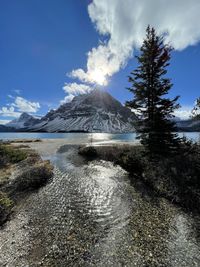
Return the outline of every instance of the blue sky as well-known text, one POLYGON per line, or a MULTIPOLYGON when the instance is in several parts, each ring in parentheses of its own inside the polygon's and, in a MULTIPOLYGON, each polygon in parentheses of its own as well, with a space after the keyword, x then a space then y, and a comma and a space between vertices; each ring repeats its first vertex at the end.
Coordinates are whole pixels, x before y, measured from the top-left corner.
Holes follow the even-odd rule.
MULTIPOLYGON (((108 21, 100 15, 110 11, 119 4, 119 0, 110 0, 110 6, 103 0, 95 0, 94 2, 87 0, 28 0, 2 0, 0 4, 0 30, 1 34, 0 49, 0 67, 1 71, 0 88, 0 122, 6 121, 18 116, 21 112, 26 111, 32 114, 44 115, 49 109, 58 107, 61 101, 68 101, 67 95, 71 97, 85 90, 96 87, 104 88, 123 103, 132 96, 125 88, 129 85, 127 81, 127 75, 137 66, 134 56, 142 40, 146 25, 153 19, 154 25, 158 25, 158 31, 162 33, 162 26, 166 29, 161 18, 154 18, 149 15, 149 20, 133 23, 133 27, 129 24, 130 18, 134 20, 134 15, 128 15, 129 9, 120 10, 120 13, 113 13, 113 21, 109 21, 111 19, 107 13, 108 21), (141 36, 130 30, 132 37, 129 42, 125 42, 126 35, 124 33, 127 27, 141 28, 141 36), (113 51, 117 51, 122 56, 118 59, 113 51), (100 2, 106 6, 98 6, 100 2), (100 73, 97 66, 101 67, 100 73), (110 27, 111 22, 115 26, 110 27), (91 8, 87 10, 90 3, 91 8), (124 53, 126 47, 128 52, 124 53), (104 25, 107 21, 108 25, 104 25)), ((185 115, 193 105, 196 98, 200 96, 200 78, 199 74, 200 64, 200 35, 193 24, 198 24, 195 20, 187 30, 185 25, 185 32, 180 33, 181 39, 170 30, 171 24, 167 25, 169 32, 169 40, 176 49, 173 53, 168 75, 172 80, 174 84, 170 96, 181 95, 180 102, 183 107, 180 115, 185 115)), ((187 15, 195 19, 196 14, 193 8, 187 15)), ((179 19, 176 14, 178 28, 182 20, 181 13, 179 19)), ((124 0, 133 5, 136 0, 124 0)), ((193 2, 198 4, 196 0, 192 0, 193 2)))

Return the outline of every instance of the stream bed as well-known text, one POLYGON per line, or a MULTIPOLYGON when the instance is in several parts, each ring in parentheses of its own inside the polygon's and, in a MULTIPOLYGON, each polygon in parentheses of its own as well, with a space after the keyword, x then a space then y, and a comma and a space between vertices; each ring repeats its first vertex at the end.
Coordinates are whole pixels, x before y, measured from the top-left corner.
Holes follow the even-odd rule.
POLYGON ((164 199, 154 199, 141 184, 131 184, 127 173, 118 166, 114 166, 111 162, 99 161, 85 162, 77 153, 77 146, 66 145, 60 148, 56 154, 51 156, 51 160, 54 165, 54 177, 49 183, 38 191, 33 193, 20 203, 13 217, 0 231, 0 267, 22 267, 43 266, 47 267, 94 266, 111 266, 116 267, 120 266, 157 267, 191 267, 200 266, 200 222, 199 217, 184 212, 164 199))

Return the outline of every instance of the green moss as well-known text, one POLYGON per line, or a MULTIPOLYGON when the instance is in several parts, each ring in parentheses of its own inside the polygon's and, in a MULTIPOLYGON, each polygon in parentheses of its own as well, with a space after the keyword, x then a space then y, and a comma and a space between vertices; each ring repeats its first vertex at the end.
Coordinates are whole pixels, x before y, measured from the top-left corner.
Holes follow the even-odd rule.
POLYGON ((0 191, 0 205, 6 208, 9 208, 13 206, 13 201, 8 197, 6 193, 0 191))
POLYGON ((11 213, 12 209, 12 208, 14 204, 12 200, 13 199, 10 199, 6 193, 0 191, 0 225, 2 225, 7 219, 11 213))

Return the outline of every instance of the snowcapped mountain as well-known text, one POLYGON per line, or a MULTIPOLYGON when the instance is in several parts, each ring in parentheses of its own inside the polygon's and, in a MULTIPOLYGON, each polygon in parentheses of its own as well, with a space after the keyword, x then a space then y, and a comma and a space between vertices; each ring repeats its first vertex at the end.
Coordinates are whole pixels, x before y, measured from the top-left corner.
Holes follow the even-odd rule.
POLYGON ((12 127, 16 129, 20 129, 30 127, 34 125, 40 121, 39 119, 32 116, 24 112, 24 113, 21 114, 19 118, 13 120, 6 124, 7 127, 12 127))
POLYGON ((76 96, 70 103, 66 103, 62 105, 56 110, 52 110, 38 122, 33 125, 25 125, 27 130, 34 131, 57 132, 71 132, 75 131, 88 132, 103 132, 114 133, 133 132, 135 129, 133 123, 136 119, 135 114, 131 112, 128 108, 124 107, 120 102, 115 99, 109 94, 107 92, 95 89, 91 92, 87 94, 76 96))
MULTIPOLYGON (((26 113, 22 113, 20 117, 12 121, 5 125, 0 125, 0 132, 26 131, 37 132, 100 132, 115 133, 134 132, 135 130, 134 124, 137 120, 137 116, 108 93, 104 91, 96 89, 87 94, 77 96, 69 103, 62 104, 57 110, 52 110, 43 117, 39 118, 34 117, 26 113)), ((179 131, 200 131, 200 120, 189 120, 183 121, 176 118, 175 120, 179 131)))

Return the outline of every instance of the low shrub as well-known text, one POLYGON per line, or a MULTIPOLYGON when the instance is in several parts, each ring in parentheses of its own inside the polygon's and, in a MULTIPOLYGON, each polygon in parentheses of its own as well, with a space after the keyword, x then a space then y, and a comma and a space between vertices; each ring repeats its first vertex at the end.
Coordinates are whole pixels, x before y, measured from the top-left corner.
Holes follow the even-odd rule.
POLYGON ((184 139, 176 153, 165 156, 159 156, 153 157, 145 150, 143 146, 106 146, 91 148, 93 147, 82 148, 80 155, 86 156, 88 151, 95 151, 95 158, 111 161, 125 169, 130 175, 131 180, 137 178, 143 180, 146 184, 152 188, 157 195, 168 198, 171 201, 179 204, 187 209, 200 211, 200 144, 194 144, 184 139))
POLYGON ((78 153, 83 156, 89 160, 95 159, 97 156, 97 151, 94 147, 90 146, 85 146, 87 147, 82 147, 80 148, 78 153))
POLYGON ((9 144, 0 144, 0 225, 6 222, 9 215, 14 204, 13 201, 14 200, 16 205, 19 199, 23 197, 29 192, 39 188, 47 183, 49 179, 53 176, 53 168, 49 161, 43 161, 39 155, 33 150, 29 149, 24 150, 24 147, 15 147, 9 144))
POLYGON ((7 219, 7 218, 11 212, 11 210, 13 206, 13 202, 8 196, 6 193, 0 191, 0 225, 2 225, 7 219))
POLYGON ((115 163, 119 165, 124 169, 134 176, 141 176, 143 172, 145 165, 146 158, 143 150, 142 149, 137 147, 138 148, 132 148, 132 150, 125 153, 121 153, 115 161, 115 163))
POLYGON ((162 156, 154 158, 148 156, 148 154, 142 153, 136 153, 133 151, 130 155, 128 154, 123 157, 122 158, 120 165, 130 173, 130 177, 134 177, 133 173, 138 177, 143 179, 146 183, 154 189, 154 192, 161 196, 163 196, 167 198, 173 202, 177 203, 188 209, 200 211, 200 147, 196 144, 188 143, 183 142, 179 149, 175 154, 168 156, 162 156))
POLYGON ((23 160, 27 157, 27 153, 24 151, 14 147, 10 145, 0 144, 0 165, 1 167, 6 165, 10 163, 12 164, 17 163, 23 160))
POLYGON ((13 193, 27 191, 35 189, 37 189, 42 186, 46 184, 48 180, 52 177, 53 173, 53 168, 50 163, 49 161, 44 161, 36 164, 29 168, 24 171, 18 176, 8 185, 7 190, 11 192, 11 196, 12 194, 13 193))

